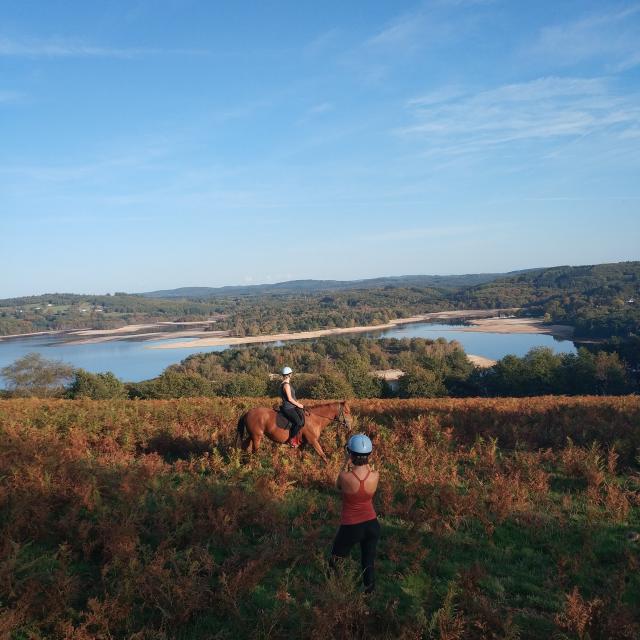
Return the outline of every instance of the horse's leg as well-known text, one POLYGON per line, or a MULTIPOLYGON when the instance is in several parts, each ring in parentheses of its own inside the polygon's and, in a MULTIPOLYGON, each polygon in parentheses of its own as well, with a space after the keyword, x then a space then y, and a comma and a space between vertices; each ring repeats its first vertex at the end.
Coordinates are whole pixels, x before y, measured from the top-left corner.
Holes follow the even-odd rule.
POLYGON ((263 437, 263 433, 259 432, 252 435, 251 443, 252 445, 252 452, 256 452, 261 442, 263 437))
POLYGON ((328 465, 329 461, 324 452, 319 442, 318 436, 312 432, 305 435, 306 440, 312 445, 314 449, 323 460, 328 465))

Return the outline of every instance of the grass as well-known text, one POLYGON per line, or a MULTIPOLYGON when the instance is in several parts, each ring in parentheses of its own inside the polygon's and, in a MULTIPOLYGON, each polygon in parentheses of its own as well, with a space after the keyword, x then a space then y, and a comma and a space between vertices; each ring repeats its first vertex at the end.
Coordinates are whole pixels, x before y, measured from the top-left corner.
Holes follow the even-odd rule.
POLYGON ((617 448, 631 453, 636 435, 628 426, 640 411, 638 399, 546 399, 538 401, 363 401, 354 405, 359 427, 371 434, 382 479, 376 502, 383 528, 377 561, 378 587, 372 598, 361 593, 357 550, 343 572, 330 573, 326 562, 339 517, 339 500, 332 486, 348 433, 331 426, 321 439, 331 462, 326 468, 312 451, 295 451, 269 444, 248 460, 231 446, 237 417, 254 400, 106 401, 0 401, 0 636, 14 639, 211 638, 583 638, 632 639, 640 636, 640 545, 626 536, 640 529, 639 476, 632 456, 616 456, 617 448), (575 419, 588 440, 576 438, 575 419), (546 447, 551 436, 563 445, 546 447), (544 433, 531 428, 543 423, 544 433), (562 437, 562 428, 575 439, 562 437))

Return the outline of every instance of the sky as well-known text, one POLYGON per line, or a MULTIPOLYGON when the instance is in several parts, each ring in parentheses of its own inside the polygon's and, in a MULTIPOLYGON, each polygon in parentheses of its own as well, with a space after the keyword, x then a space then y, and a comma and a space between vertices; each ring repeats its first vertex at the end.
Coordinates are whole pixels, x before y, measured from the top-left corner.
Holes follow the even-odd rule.
POLYGON ((109 2, 2 0, 0 14, 0 298, 49 292, 98 293, 273 282, 305 278, 345 280, 390 275, 502 272, 530 267, 640 260, 640 2, 548 0, 304 1, 113 0, 109 2))

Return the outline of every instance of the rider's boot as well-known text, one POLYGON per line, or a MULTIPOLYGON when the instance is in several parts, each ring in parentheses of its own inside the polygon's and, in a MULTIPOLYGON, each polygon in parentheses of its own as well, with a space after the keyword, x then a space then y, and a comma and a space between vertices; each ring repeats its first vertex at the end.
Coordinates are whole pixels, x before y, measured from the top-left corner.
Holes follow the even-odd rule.
POLYGON ((292 448, 296 448, 300 446, 302 444, 302 440, 300 434, 301 433, 299 433, 289 439, 289 444, 292 448))

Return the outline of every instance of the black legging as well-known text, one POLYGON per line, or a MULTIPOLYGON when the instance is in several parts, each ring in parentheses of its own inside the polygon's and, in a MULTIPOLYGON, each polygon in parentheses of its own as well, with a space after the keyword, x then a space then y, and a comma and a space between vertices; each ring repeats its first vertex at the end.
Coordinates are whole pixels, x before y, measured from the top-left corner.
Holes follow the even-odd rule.
POLYGON ((359 542, 361 549, 361 563, 363 574, 363 581, 366 593, 371 593, 375 586, 375 577, 374 564, 377 544, 380 536, 380 526, 377 518, 362 523, 351 525, 341 525, 333 542, 331 566, 335 566, 336 558, 344 558, 348 556, 350 551, 355 544, 359 542))
POLYGON ((283 404, 281 408, 281 412, 292 422, 292 426, 290 430, 290 437, 293 438, 298 432, 304 424, 304 419, 302 415, 302 410, 298 408, 291 404, 283 404))

